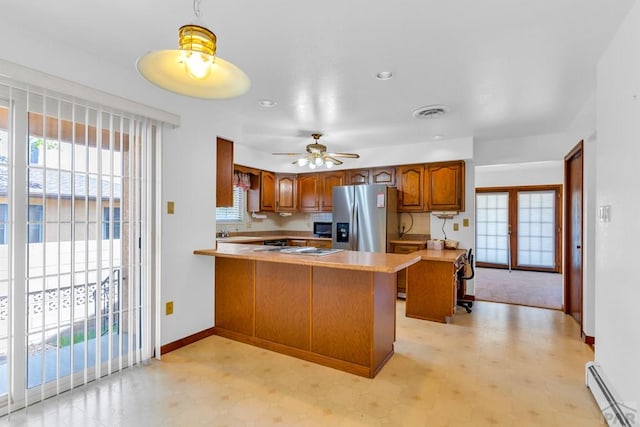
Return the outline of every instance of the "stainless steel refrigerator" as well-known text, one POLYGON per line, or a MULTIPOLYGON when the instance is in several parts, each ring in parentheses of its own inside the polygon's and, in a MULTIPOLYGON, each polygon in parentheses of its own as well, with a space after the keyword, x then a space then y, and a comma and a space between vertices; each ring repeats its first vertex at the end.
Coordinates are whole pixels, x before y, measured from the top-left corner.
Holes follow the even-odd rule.
POLYGON ((381 184, 371 184, 373 185, 337 186, 333 188, 333 209, 332 248, 370 252, 388 252, 389 246, 389 241, 399 236, 397 206, 397 189, 381 184))

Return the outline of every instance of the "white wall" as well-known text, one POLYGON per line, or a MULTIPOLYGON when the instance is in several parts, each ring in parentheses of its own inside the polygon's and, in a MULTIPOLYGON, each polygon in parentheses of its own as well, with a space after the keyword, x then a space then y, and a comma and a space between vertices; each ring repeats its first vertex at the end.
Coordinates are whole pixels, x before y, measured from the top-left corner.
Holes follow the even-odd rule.
POLYGON ((640 2, 636 2, 598 64, 597 91, 597 153, 596 202, 598 206, 611 205, 611 222, 597 222, 596 229, 596 245, 598 250, 595 269, 596 289, 595 357, 619 394, 623 402, 640 406, 640 311, 637 306, 640 299, 637 258, 640 227, 638 216, 640 209, 640 191, 636 188, 640 178, 638 163, 640 156, 640 2))
POLYGON ((583 140, 583 242, 582 246, 583 278, 583 311, 582 326, 584 334, 591 337, 595 337, 595 262, 596 253, 595 236, 596 215, 597 211, 596 204, 596 147, 597 143, 596 126, 596 97, 594 92, 589 98, 581 110, 576 116, 566 132, 568 140, 572 141, 576 144, 583 140))
POLYGON ((558 185, 563 183, 564 175, 564 162, 560 160, 552 161, 520 163, 494 165, 475 166, 475 182, 476 188, 489 187, 518 186, 537 185, 558 185))
POLYGON ((529 136, 520 138, 511 138, 496 140, 492 140, 476 141, 474 149, 474 160, 478 166, 551 161, 557 161, 563 159, 565 154, 576 144, 569 140, 563 132, 550 134, 529 136))

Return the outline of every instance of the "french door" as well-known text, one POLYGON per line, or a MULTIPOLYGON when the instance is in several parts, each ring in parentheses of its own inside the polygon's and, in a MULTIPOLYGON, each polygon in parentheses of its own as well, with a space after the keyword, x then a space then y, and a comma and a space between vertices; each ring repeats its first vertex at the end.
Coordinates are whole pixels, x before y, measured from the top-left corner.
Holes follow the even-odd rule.
POLYGON ((150 291, 148 281, 148 252, 142 252, 142 242, 148 242, 149 197, 145 182, 149 182, 149 152, 159 136, 154 123, 145 119, 108 110, 59 95, 0 81, 0 406, 10 411, 127 367, 150 357, 150 291))
POLYGON ((529 186, 525 187, 476 188, 476 261, 478 266, 527 270, 561 272, 561 186, 529 186))

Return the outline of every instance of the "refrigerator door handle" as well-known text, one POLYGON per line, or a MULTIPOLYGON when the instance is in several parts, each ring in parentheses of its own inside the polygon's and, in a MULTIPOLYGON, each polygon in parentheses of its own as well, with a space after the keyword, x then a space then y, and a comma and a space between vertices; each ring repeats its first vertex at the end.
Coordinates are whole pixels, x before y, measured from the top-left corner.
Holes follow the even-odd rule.
POLYGON ((350 250, 357 251, 358 249, 358 236, 359 232, 358 227, 358 205, 359 204, 355 203, 353 209, 352 220, 351 224, 352 230, 352 238, 350 242, 350 250))

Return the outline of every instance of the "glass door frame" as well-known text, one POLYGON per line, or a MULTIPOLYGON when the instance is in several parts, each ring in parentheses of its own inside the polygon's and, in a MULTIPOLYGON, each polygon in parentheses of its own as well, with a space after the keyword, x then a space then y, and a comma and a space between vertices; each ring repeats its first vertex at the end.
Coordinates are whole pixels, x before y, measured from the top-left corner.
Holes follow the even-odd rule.
MULTIPOLYGON (((493 187, 480 187, 476 188, 476 195, 486 193, 508 193, 508 208, 509 216, 508 220, 509 228, 509 250, 511 262, 511 269, 530 271, 562 273, 562 231, 563 221, 562 214, 563 210, 562 185, 533 185, 531 186, 493 187), (555 229, 556 229, 554 246, 555 250, 555 267, 549 268, 534 266, 520 266, 518 262, 518 192, 538 192, 541 191, 555 191, 555 229)), ((510 268, 506 265, 489 263, 476 261, 478 267, 498 268, 505 269, 510 268)))

